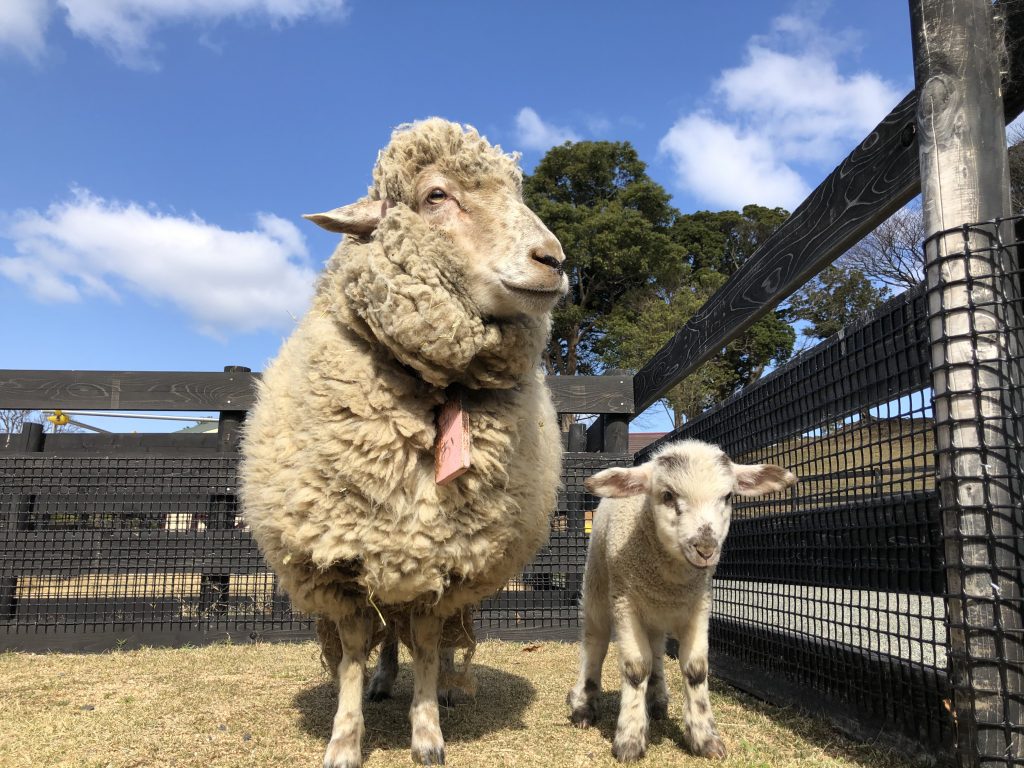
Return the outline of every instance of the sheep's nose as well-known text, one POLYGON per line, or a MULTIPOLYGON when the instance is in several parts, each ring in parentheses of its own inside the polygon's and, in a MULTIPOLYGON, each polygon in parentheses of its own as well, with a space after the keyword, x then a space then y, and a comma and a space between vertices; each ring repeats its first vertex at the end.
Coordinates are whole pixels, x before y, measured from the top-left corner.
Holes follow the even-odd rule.
POLYGON ((550 267, 557 273, 561 274, 563 271, 563 266, 564 256, 561 260, 550 254, 541 252, 535 252, 531 254, 532 259, 543 265, 550 267))

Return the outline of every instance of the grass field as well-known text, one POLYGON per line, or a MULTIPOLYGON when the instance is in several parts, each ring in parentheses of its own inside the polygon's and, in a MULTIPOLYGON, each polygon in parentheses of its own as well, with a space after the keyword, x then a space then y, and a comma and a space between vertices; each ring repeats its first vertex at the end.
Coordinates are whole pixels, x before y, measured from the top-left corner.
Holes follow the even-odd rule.
MULTIPOLYGON (((318 766, 329 734, 336 694, 319 664, 318 648, 312 643, 293 644, 216 645, 199 648, 120 651, 94 655, 0 653, 0 765, 9 768, 166 768, 244 768, 318 766)), ((475 662, 479 684, 478 695, 441 712, 447 743, 447 764, 456 768, 615 766, 610 750, 619 689, 613 649, 606 664, 600 726, 583 732, 570 727, 563 698, 574 677, 578 646, 558 643, 527 644, 491 641, 480 644, 475 662)), ((848 741, 823 722, 755 701, 713 680, 712 699, 720 729, 731 753, 722 768, 841 768, 852 767, 909 768, 913 764, 891 753, 848 741)), ((411 671, 405 655, 393 700, 365 705, 364 764, 369 768, 410 767, 407 711, 411 696, 411 671)), ((649 754, 640 765, 663 767, 712 765, 679 748, 678 701, 671 702, 669 721, 653 724, 649 754)), ((679 670, 669 669, 670 691, 680 691, 679 670)))

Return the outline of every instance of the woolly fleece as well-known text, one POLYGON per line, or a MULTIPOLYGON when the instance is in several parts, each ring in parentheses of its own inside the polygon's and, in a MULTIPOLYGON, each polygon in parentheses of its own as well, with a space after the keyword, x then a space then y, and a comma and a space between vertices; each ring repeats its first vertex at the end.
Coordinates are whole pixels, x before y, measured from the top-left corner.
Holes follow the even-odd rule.
POLYGON ((472 645, 466 610, 520 571, 546 539, 561 472, 561 447, 555 411, 537 364, 550 329, 549 318, 500 322, 487 321, 463 289, 461 265, 469 258, 409 208, 415 175, 432 163, 468 184, 483 177, 521 192, 521 174, 515 160, 471 130, 434 119, 398 129, 379 156, 369 197, 396 203, 369 240, 345 237, 321 276, 312 307, 263 374, 257 403, 247 419, 240 472, 240 493, 246 522, 295 607, 337 622, 356 613, 379 612, 404 636, 411 611, 429 611, 450 619, 444 644, 472 645), (473 436, 472 468, 446 487, 434 482, 435 411, 452 384, 460 386, 473 436))

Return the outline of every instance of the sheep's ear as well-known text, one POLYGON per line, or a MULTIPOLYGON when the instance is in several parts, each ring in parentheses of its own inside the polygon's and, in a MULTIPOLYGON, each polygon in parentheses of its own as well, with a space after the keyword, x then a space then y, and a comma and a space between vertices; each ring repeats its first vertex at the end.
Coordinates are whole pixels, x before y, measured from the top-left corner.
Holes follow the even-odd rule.
POLYGON ((364 200, 323 213, 305 214, 305 218, 330 231, 366 238, 372 234, 389 209, 395 205, 392 201, 386 200, 364 200))
POLYGON ((587 479, 584 484, 587 490, 596 496, 620 498, 648 493, 650 486, 650 469, 644 465, 639 467, 629 468, 612 468, 604 470, 587 479))
POLYGON ((755 496, 771 492, 780 491, 795 484, 798 479, 796 475, 783 467, 771 464, 761 464, 749 465, 731 464, 735 480, 735 493, 744 496, 755 496))

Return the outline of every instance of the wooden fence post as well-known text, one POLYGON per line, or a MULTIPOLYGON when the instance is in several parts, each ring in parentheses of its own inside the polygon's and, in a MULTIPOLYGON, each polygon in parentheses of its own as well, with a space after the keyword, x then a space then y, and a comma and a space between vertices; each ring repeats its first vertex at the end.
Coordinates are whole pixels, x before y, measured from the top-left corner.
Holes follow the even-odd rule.
MULTIPOLYGON (((33 494, 14 494, 6 514, 0 514, 0 527, 8 531, 25 530, 30 527, 31 516, 35 499, 33 494)), ((5 575, 0 578, 0 620, 12 621, 16 618, 18 577, 14 575, 5 575)), ((33 422, 25 422, 15 444, 17 452, 33 453, 42 451, 43 429, 41 424, 33 422)))
MULTIPOLYGON (((208 615, 212 617, 221 617, 227 612, 229 596, 230 573, 203 573, 201 577, 200 602, 200 615, 208 615)), ((212 495, 210 499, 207 526, 208 531, 231 529, 235 527, 237 508, 237 495, 233 493, 212 495)), ((235 410, 219 412, 218 431, 218 445, 220 453, 238 453, 241 431, 246 414, 244 410, 235 410)), ((242 366, 224 366, 224 373, 249 373, 252 369, 242 366)))
POLYGON ((1003 45, 993 21, 991 0, 910 0, 918 97, 917 119, 925 230, 926 274, 938 480, 946 560, 949 675, 959 763, 963 766, 1016 766, 1023 754, 1021 725, 1024 664, 1021 606, 1022 479, 1021 475, 1022 417, 1023 309, 1013 261, 1012 228, 992 222, 1009 211, 1008 177, 999 56, 1003 45))

